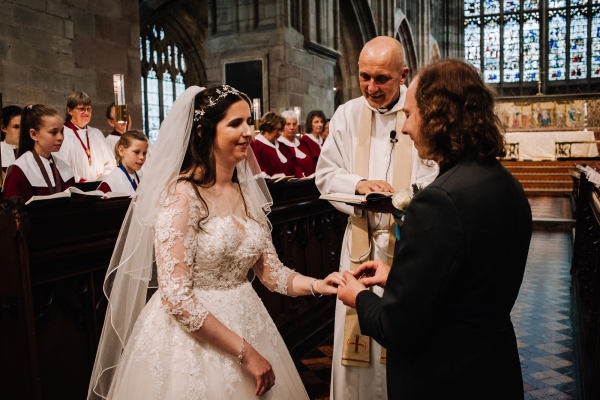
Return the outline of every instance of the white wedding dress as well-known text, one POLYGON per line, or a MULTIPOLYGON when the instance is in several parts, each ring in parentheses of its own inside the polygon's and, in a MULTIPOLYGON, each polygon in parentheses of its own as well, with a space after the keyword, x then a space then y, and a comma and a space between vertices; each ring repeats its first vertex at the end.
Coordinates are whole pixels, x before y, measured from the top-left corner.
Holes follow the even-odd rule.
POLYGON ((233 202, 201 189, 204 204, 197 196, 189 183, 178 183, 173 194, 169 196, 160 210, 154 230, 157 273, 159 288, 140 314, 116 371, 108 399, 174 399, 256 399, 255 392, 256 384, 252 375, 232 356, 189 334, 201 328, 205 318, 210 313, 253 346, 272 366, 277 382, 261 399, 309 399, 287 349, 274 323, 247 278, 250 267, 267 288, 286 295, 288 278, 294 272, 281 264, 275 251, 267 228, 246 214, 244 201, 240 195, 233 202))

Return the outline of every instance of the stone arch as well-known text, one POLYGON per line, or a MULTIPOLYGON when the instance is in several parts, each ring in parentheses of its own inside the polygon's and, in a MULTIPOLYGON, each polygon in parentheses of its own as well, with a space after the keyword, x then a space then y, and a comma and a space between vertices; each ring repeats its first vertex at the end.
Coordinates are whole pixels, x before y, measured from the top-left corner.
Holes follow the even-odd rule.
POLYGON ((197 85, 204 86, 207 81, 206 65, 204 59, 206 52, 206 39, 208 22, 206 2, 194 2, 159 0, 142 0, 140 4, 140 30, 142 37, 145 31, 155 25, 161 26, 172 42, 176 43, 181 53, 185 56, 187 68, 184 74, 185 86, 197 85))
POLYGON ((405 64, 410 68, 409 77, 409 81, 411 80, 418 67, 416 52, 416 48, 409 22, 404 13, 397 8, 395 16, 395 37, 402 43, 405 57, 405 64))
POLYGON ((351 99, 361 96, 360 88, 358 84, 358 59, 363 46, 371 39, 378 35, 371 10, 367 1, 363 0, 350 0, 348 1, 340 1, 339 6, 340 45, 339 50, 342 56, 337 60, 335 79, 336 90, 335 97, 335 108, 351 99))

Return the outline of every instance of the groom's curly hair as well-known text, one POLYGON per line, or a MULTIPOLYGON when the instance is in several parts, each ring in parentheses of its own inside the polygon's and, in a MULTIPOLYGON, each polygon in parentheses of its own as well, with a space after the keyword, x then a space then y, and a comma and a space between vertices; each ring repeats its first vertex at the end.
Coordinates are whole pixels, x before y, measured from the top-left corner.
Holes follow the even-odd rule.
POLYGON ((481 161, 505 156, 504 139, 500 122, 494 111, 494 93, 483 81, 478 71, 471 65, 461 60, 453 59, 444 59, 425 68, 419 73, 415 97, 422 121, 420 129, 421 137, 431 156, 440 160, 440 167, 450 165, 468 155, 474 155, 481 161))

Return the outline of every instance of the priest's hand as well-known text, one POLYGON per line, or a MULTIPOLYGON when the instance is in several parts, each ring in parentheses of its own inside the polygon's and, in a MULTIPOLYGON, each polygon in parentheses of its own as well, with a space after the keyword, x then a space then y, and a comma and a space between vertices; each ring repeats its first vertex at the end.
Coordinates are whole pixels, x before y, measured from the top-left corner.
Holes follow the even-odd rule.
POLYGON ((354 271, 354 276, 361 282, 368 287, 376 285, 385 288, 387 280, 391 267, 381 260, 375 260, 373 261, 368 261, 359 266, 355 272, 354 271))
POLYGON ((338 299, 340 300, 347 306, 354 308, 356 307, 356 298, 359 292, 365 290, 369 290, 359 281, 358 281, 350 271, 344 271, 343 276, 347 284, 341 285, 338 288, 338 299))
POLYGON ((388 192, 393 193, 394 191, 393 187, 388 183, 384 181, 380 180, 362 180, 357 183, 355 190, 356 194, 367 194, 373 192, 388 192))

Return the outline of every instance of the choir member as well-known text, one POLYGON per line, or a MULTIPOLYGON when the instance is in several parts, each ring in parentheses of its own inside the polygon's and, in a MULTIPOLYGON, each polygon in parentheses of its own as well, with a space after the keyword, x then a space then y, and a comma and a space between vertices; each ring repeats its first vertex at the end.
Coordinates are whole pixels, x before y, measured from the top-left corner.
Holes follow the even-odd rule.
POLYGON ((66 161, 72 168, 77 182, 102 180, 104 176, 117 167, 113 151, 109 147, 101 131, 88 125, 92 115, 92 104, 88 95, 83 92, 74 92, 67 98, 66 119, 64 130, 64 143, 58 155, 66 161))
POLYGON ((1 122, 2 142, 0 142, 0 156, 3 177, 7 169, 16 159, 18 143, 19 143, 20 125, 22 109, 18 106, 10 105, 2 109, 2 118, 1 122))
POLYGON ((8 170, 7 177, 3 190, 5 199, 16 195, 27 201, 33 196, 42 196, 61 192, 75 184, 74 175, 69 165, 58 157, 51 154, 59 151, 63 142, 63 119, 55 109, 45 105, 38 104, 25 107, 22 112, 20 131, 18 157, 8 170))
POLYGON ((282 145, 277 140, 280 136, 286 121, 281 115, 273 112, 268 112, 262 118, 260 122, 260 133, 251 144, 253 150, 262 171, 270 176, 281 173, 287 176, 294 175, 294 170, 293 166, 283 154, 280 150, 282 145))
POLYGON ((316 164, 320 155, 323 142, 322 135, 321 137, 326 118, 324 114, 321 110, 312 110, 307 116, 305 128, 305 134, 300 139, 300 149, 310 157, 311 157, 316 164))
POLYGON ((322 132, 321 136, 323 140, 323 142, 325 141, 329 134, 329 129, 330 119, 326 119, 324 126, 323 132, 322 132))
POLYGON ((117 161, 118 167, 105 176, 98 189, 106 193, 110 192, 125 193, 134 196, 140 181, 138 173, 144 164, 148 150, 148 140, 144 134, 135 130, 131 130, 122 134, 115 145, 115 157, 117 161))
POLYGON ((310 157, 299 148, 300 142, 296 137, 298 123, 295 112, 291 110, 286 110, 282 114, 286 121, 282 135, 278 140, 281 145, 280 150, 282 153, 294 167, 294 175, 298 178, 307 177, 315 173, 316 164, 311 157, 310 157))
POLYGON ((131 124, 131 119, 128 114, 128 123, 122 122, 117 122, 115 114, 115 103, 113 102, 107 107, 106 114, 107 122, 113 130, 105 139, 107 142, 110 149, 114 149, 117 142, 123 133, 125 133, 131 124))

